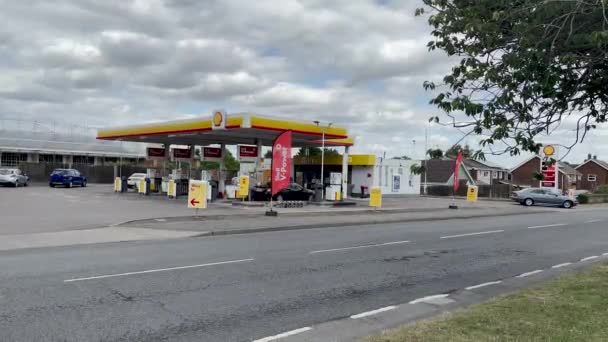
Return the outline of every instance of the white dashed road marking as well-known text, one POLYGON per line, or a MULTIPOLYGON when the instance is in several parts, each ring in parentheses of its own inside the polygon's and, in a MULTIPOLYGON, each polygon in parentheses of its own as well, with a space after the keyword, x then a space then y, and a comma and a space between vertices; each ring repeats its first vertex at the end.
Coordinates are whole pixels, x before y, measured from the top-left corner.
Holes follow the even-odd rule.
POLYGON ((529 272, 528 272, 521 274, 515 277, 520 278, 527 277, 533 275, 543 272, 543 270, 537 270, 529 272))
POLYGON ((573 263, 568 262, 566 263, 558 264, 551 267, 554 269, 555 269, 571 265, 573 263))
POLYGON ((603 253, 602 256, 608 256, 608 251, 607 253, 603 253))
POLYGON ((586 223, 594 223, 602 221, 603 220, 597 219, 593 219, 595 220, 590 220, 583 222, 586 223))
POLYGON ((382 308, 370 311, 365 312, 358 314, 350 316, 351 319, 355 319, 362 318, 374 315, 380 313, 396 309, 398 307, 394 306, 388 306, 382 308))
POLYGON ((585 258, 584 258, 579 261, 583 262, 599 258, 599 256, 590 256, 585 258))
POLYGON ((353 249, 357 249, 375 247, 376 247, 401 244, 409 243, 411 241, 396 241, 392 242, 389 242, 377 244, 364 245, 348 247, 331 249, 322 250, 318 250, 309 252, 309 254, 314 254, 331 252, 347 250, 353 249))
POLYGON ((535 226, 531 226, 527 228, 529 229, 535 229, 542 228, 555 227, 564 226, 567 224, 565 223, 557 223, 555 224, 543 225, 535 226))
POLYGON ((441 239, 447 239, 454 238, 471 236, 487 234, 500 233, 505 231, 503 230, 495 230, 491 231, 487 231, 471 233, 457 235, 443 236, 439 238, 441 239))
POLYGON ((277 335, 266 337, 257 340, 251 341, 254 342, 268 342, 278 340, 287 337, 291 336, 308 331, 313 329, 310 327, 303 327, 305 328, 301 328, 286 332, 277 335))
POLYGON ((432 301, 436 299, 444 298, 448 297, 448 294, 439 294, 437 295, 427 296, 410 301, 409 304, 415 304, 419 303, 432 301))
POLYGON ((160 272, 185 269, 211 266, 238 263, 251 262, 255 259, 242 259, 240 260, 235 260, 220 262, 192 265, 175 267, 159 269, 146 270, 142 271, 130 272, 115 274, 104 275, 88 277, 69 279, 63 281, 66 283, 79 281, 99 279, 115 277, 143 274, 160 272))
POLYGON ((489 282, 476 285, 467 287, 466 286, 465 290, 471 290, 480 288, 493 285, 501 284, 503 282, 501 281, 492 281, 494 282, 489 282))

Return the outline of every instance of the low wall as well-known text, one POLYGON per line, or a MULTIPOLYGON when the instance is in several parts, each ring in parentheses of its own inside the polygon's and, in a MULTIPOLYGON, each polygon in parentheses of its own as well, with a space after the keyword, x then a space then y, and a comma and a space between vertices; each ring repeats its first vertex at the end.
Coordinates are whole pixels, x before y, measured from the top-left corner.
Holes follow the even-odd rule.
POLYGON ((597 203, 608 203, 608 194, 587 194, 588 199, 589 199, 588 203, 590 204, 597 203))
MULTIPOLYGON (((507 184, 497 184, 493 185, 478 185, 478 197, 483 198, 510 198, 511 190, 512 188, 507 184)), ((431 185, 427 187, 427 194, 430 196, 452 196, 453 190, 453 185, 431 185)), ((455 195, 457 196, 466 197, 467 193, 467 186, 466 182, 461 182, 460 186, 455 195)), ((422 186, 421 190, 421 194, 424 194, 424 190, 422 186)))
MULTIPOLYGON (((98 166, 88 165, 72 165, 72 168, 77 170, 86 177, 89 183, 113 183, 115 175, 115 166, 111 165, 98 166)), ((25 174, 29 177, 31 182, 47 182, 50 174, 54 169, 61 168, 68 168, 69 165, 45 163, 23 163, 19 166, 25 174)), ((128 165, 124 165, 121 167, 123 176, 128 176, 136 172, 146 172, 146 168, 137 166, 128 165)), ((118 166, 116 166, 116 172, 118 172, 118 166)))

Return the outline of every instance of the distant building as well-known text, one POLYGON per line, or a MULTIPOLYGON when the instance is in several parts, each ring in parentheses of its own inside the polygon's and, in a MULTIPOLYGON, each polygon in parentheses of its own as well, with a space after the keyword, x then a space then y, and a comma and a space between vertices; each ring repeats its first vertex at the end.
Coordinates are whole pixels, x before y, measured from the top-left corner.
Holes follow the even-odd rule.
POLYGON ((598 186, 608 184, 608 162, 603 161, 595 159, 589 159, 580 165, 576 167, 576 170, 581 173, 582 177, 580 183, 581 189, 592 191, 596 190, 598 186))
POLYGON ((479 161, 471 159, 464 159, 463 163, 471 176, 474 180, 476 185, 491 185, 497 183, 509 183, 509 170, 502 168, 498 166, 491 165, 490 163, 484 162, 479 161))
POLYGON ((13 130, 0 130, 0 166, 18 166, 23 163, 36 164, 50 164, 71 167, 75 165, 114 165, 118 163, 133 164, 144 160, 145 154, 143 150, 139 150, 130 144, 112 141, 98 141, 94 137, 61 135, 50 132, 32 132, 13 130))
MULTIPOLYGON (((426 171, 426 185, 449 185, 453 184, 454 175, 455 161, 450 159, 429 159, 431 160, 421 161, 426 171)), ((470 184, 475 184, 475 182, 464 163, 462 163, 459 172, 458 179, 461 181, 466 181, 470 184)), ((423 172, 422 177, 421 175, 423 185, 425 181, 425 176, 423 172)))
MULTIPOLYGON (((526 188, 527 187, 540 187, 540 181, 535 179, 534 178, 534 174, 540 172, 541 166, 541 158, 538 156, 533 156, 512 169, 511 170, 512 184, 526 188)), ((564 191, 574 188, 579 188, 582 174, 566 163, 562 162, 558 162, 558 173, 559 171, 558 184, 559 188, 564 191)))

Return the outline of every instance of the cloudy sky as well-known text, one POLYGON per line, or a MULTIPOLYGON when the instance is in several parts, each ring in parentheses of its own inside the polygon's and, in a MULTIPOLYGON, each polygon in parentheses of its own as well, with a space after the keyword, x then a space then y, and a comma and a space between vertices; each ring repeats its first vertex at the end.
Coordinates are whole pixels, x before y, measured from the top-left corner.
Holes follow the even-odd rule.
MULTIPOLYGON (((224 108, 229 112, 251 111, 259 114, 328 122, 347 127, 357 139, 356 152, 422 157, 428 117, 442 113, 427 104, 431 96, 421 88, 423 80, 437 80, 449 70, 452 62, 440 52, 429 53, 425 45, 429 39, 427 21, 412 14, 421 1, 411 0, 279 0, 269 1, 219 0, 92 0, 18 1, 0 0, 2 5, 0 35, 0 118, 20 118, 28 120, 58 120, 98 127, 209 115, 212 109, 224 108)), ((589 152, 608 158, 608 149, 601 144, 608 136, 601 131, 592 135, 587 143, 577 148, 568 159, 577 161, 589 152)), ((429 131, 429 147, 447 148, 462 137, 461 132, 433 125, 429 131)), ((510 167, 522 159, 501 156, 489 159, 510 167)), ((474 146, 475 138, 466 138, 474 146)))

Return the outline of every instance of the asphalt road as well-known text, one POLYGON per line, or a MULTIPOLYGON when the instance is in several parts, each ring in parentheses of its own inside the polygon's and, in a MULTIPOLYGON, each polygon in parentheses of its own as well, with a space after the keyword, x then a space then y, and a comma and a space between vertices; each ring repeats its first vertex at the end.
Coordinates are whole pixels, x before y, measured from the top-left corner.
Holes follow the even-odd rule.
POLYGON ((454 290, 608 252, 608 213, 602 210, 587 210, 579 208, 547 214, 430 222, 279 232, 209 238, 196 238, 157 242, 120 243, 0 252, 0 341, 249 341, 438 293, 448 293, 454 290))

